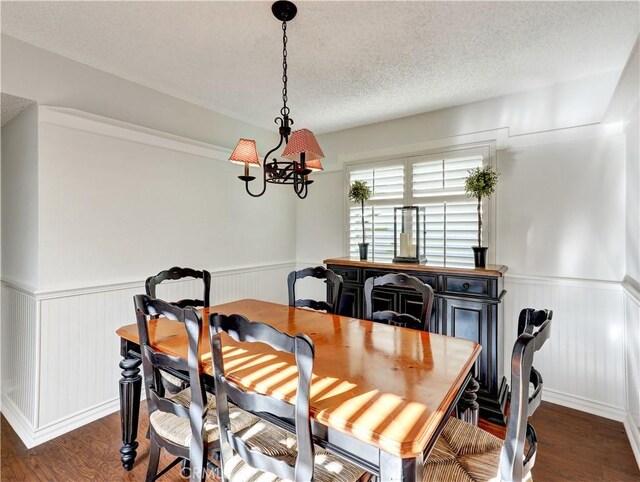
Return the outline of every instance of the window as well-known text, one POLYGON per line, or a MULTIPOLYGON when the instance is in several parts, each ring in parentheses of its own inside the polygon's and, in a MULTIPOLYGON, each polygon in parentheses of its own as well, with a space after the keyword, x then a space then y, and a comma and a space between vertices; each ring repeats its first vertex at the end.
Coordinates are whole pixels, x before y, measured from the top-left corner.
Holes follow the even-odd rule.
MULTIPOLYGON (((464 181, 469 169, 480 167, 489 160, 490 146, 461 149, 437 154, 423 155, 390 161, 352 165, 347 168, 347 181, 364 180, 372 188, 373 196, 365 205, 365 233, 372 259, 376 261, 392 261, 394 254, 393 227, 394 207, 409 205, 425 206, 427 218, 426 223, 427 238, 426 242, 427 258, 430 263, 452 266, 473 266, 473 255, 471 247, 477 245, 477 213, 476 200, 467 198, 464 192, 464 181)), ((349 202, 349 255, 358 256, 358 243, 362 241, 362 222, 361 207, 349 202)))

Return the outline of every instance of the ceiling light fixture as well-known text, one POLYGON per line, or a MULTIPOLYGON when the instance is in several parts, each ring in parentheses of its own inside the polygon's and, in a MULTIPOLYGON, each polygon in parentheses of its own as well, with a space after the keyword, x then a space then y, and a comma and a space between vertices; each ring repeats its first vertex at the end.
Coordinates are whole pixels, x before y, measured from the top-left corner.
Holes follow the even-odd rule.
POLYGON ((291 20, 296 16, 297 8, 293 3, 287 0, 278 0, 272 6, 272 12, 275 17, 282 22, 283 40, 283 60, 282 64, 283 72, 282 78, 283 84, 282 94, 283 106, 280 110, 281 115, 275 119, 275 123, 279 125, 279 143, 264 156, 262 191, 256 193, 250 192, 249 183, 257 178, 249 174, 249 166, 260 166, 255 140, 245 139, 240 139, 229 159, 232 162, 244 165, 244 175, 237 177, 244 182, 247 193, 254 197, 261 197, 266 191, 267 183, 293 185, 296 195, 303 200, 308 194, 308 186, 314 181, 307 179, 310 173, 317 170, 324 170, 321 161, 324 155, 313 133, 306 128, 291 132, 291 125, 295 122, 289 117, 290 111, 288 105, 287 86, 288 82, 287 71, 287 22, 291 20), (274 157, 270 162, 268 158, 284 144, 285 147, 280 157, 288 160, 278 160, 274 157))

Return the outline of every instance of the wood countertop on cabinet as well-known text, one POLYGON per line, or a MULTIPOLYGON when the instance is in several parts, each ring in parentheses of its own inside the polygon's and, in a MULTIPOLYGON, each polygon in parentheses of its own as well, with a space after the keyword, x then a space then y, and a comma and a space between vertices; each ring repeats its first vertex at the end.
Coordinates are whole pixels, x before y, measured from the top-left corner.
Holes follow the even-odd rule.
POLYGON ((467 276, 502 277, 508 268, 503 265, 488 265, 484 268, 449 267, 435 264, 431 264, 380 262, 371 261, 348 257, 327 258, 323 262, 328 265, 333 265, 350 266, 360 268, 375 268, 401 271, 421 271, 442 274, 462 274, 467 276))

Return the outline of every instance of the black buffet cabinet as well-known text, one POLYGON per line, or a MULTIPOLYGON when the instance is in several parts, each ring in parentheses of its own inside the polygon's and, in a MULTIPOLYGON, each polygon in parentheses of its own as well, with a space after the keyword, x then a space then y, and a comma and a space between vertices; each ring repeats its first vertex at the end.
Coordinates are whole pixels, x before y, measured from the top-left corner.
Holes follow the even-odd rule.
MULTIPOLYGON (((414 276, 434 288, 435 298, 431 319, 428 328, 430 332, 472 340, 480 344, 482 349, 477 368, 477 379, 480 385, 478 396, 481 416, 496 423, 505 424, 504 410, 508 394, 508 387, 503 372, 502 341, 503 298, 505 294, 502 275, 508 269, 504 266, 489 266, 485 269, 465 268, 453 268, 423 264, 406 264, 362 261, 348 258, 338 258, 324 260, 327 267, 343 277, 344 284, 340 310, 340 315, 364 318, 364 283, 366 278, 401 272, 414 276)), ((373 290, 373 311, 390 310, 420 316, 421 298, 415 291, 390 287, 384 287, 373 290)), ((328 285, 327 300, 332 301, 332 287, 328 285)))

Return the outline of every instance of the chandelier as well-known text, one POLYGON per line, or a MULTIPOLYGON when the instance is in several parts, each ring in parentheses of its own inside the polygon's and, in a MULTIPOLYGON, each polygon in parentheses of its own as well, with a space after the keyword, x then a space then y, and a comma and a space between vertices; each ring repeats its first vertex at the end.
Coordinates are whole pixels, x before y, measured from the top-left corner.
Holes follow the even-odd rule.
POLYGON ((260 163, 255 140, 241 138, 229 158, 231 162, 244 165, 244 174, 237 177, 245 183, 246 192, 253 197, 261 197, 266 191, 267 183, 285 185, 292 185, 295 192, 299 198, 304 199, 308 193, 308 187, 313 181, 308 179, 309 174, 317 170, 324 170, 321 161, 324 155, 313 133, 307 129, 302 129, 291 132, 291 126, 294 122, 290 115, 290 110, 287 104, 288 99, 287 94, 288 79, 287 74, 287 22, 291 20, 296 16, 297 8, 293 3, 287 0, 279 0, 272 4, 272 13, 278 20, 282 22, 283 42, 282 80, 283 84, 282 93, 283 106, 280 110, 280 116, 275 118, 275 123, 279 125, 279 143, 265 155, 263 162, 262 187, 259 192, 252 192, 249 184, 257 178, 249 174, 249 167, 259 167, 260 163), (287 160, 279 160, 275 157, 269 160, 270 156, 285 144, 281 157, 287 160))

